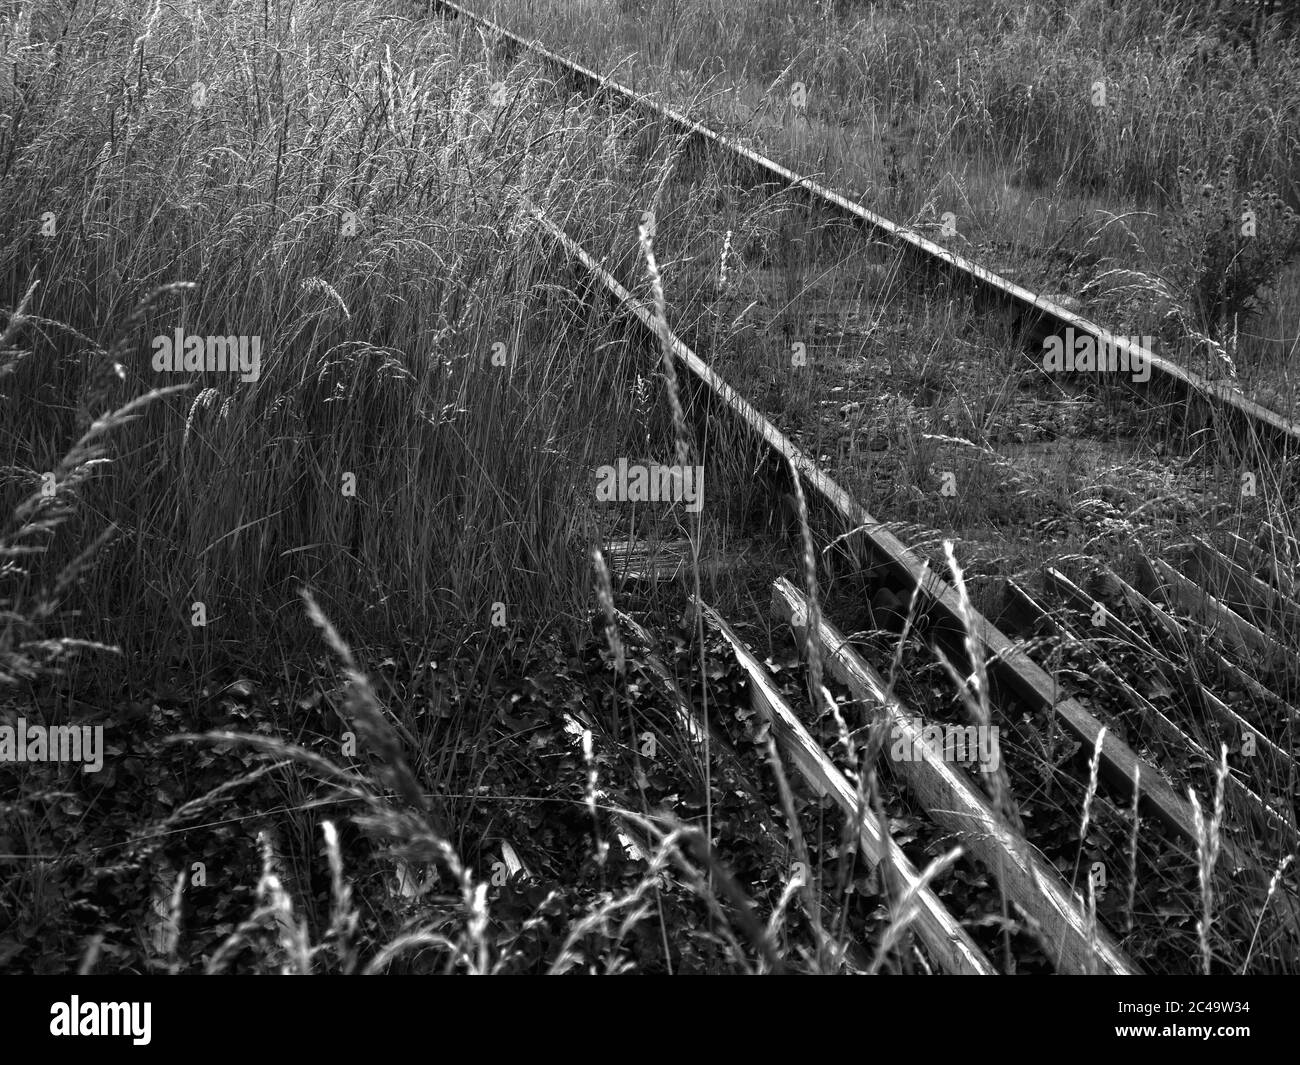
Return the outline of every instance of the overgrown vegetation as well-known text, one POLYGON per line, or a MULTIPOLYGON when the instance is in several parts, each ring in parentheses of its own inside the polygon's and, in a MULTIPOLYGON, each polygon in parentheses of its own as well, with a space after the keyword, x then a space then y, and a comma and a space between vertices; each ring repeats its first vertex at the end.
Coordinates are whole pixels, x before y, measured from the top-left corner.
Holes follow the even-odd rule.
MULTIPOLYGON (((905 894, 862 863, 856 830, 783 766, 736 662, 684 608, 692 595, 746 612, 790 700, 814 708, 811 727, 859 787, 862 802, 1004 971, 1049 971, 1050 961, 984 869, 952 848, 894 781, 873 768, 880 739, 844 727, 855 707, 762 620, 770 575, 792 571, 810 591, 838 587, 801 495, 701 412, 661 351, 640 344, 536 224, 539 211, 600 256, 673 327, 890 519, 960 532, 976 601, 1003 575, 1055 551, 1110 551, 1152 531, 1146 498, 1162 475, 1154 466, 1028 463, 1009 449, 1080 433, 1149 443, 1150 420, 1041 384, 1028 416, 1016 398, 1025 336, 942 287, 915 293, 897 257, 849 239, 775 189, 754 191, 671 135, 570 93, 542 68, 398 0, 21 3, 0 19, 0 516, 0 722, 104 727, 104 770, 52 763, 0 764, 0 966, 10 971, 561 972, 925 971, 905 894), (615 457, 705 465, 709 511, 593 504, 591 470, 615 457), (625 536, 692 543, 682 578, 647 589, 592 562, 592 547, 625 536), (158 358, 191 337, 259 355, 236 370, 158 358), (663 659, 707 725, 686 726, 660 688, 650 655, 663 659), (633 608, 654 628, 651 648, 617 612, 633 608), (790 373, 792 343, 812 354, 816 372, 790 373), (929 491, 942 471, 964 486, 955 499, 929 491), (739 578, 709 557, 744 554, 739 578)), ((1098 293, 1145 323, 1160 300, 1214 343, 1292 317, 1296 53, 1278 35, 1248 64, 1199 47, 1176 15, 1107 5, 715 3, 709 0, 514 3, 480 9, 716 119, 929 227, 955 211, 960 243, 1032 245, 1040 283, 1098 293), (1116 197, 1110 222, 1083 224, 1085 197, 1116 197), (809 89, 807 109, 789 110, 795 81, 809 89), (1110 104, 1082 105, 1100 79, 1110 104), (1123 220, 1135 203, 1159 219, 1123 220)), ((1099 843, 1141 834, 1116 882, 1151 889, 1108 896, 1101 911, 1153 969, 1282 971, 1293 963, 1275 905, 1195 874, 1219 845, 1222 777, 1187 775, 1207 807, 1198 855, 1181 854, 1097 794, 1094 752, 1063 747, 1046 722, 1016 724, 1018 772, 997 799, 1082 896, 1099 843)), ((988 690, 937 668, 925 644, 883 632, 872 615, 855 619, 902 672, 890 685, 988 724, 988 690)), ((1243 456, 1224 445, 1186 479, 1234 485, 1243 456)), ((1267 491, 1233 515, 1292 526, 1267 491)), ((1161 536, 1202 502, 1178 498, 1161 536)), ((1292 794, 1293 781, 1259 777, 1260 792, 1292 794)))
POLYGON ((1293 260, 1300 247, 1300 218, 1281 198, 1271 177, 1259 180, 1243 191, 1237 186, 1235 160, 1228 157, 1214 183, 1206 170, 1179 169, 1179 200, 1166 236, 1176 255, 1173 274, 1176 291, 1186 293, 1199 327, 1217 340, 1238 328, 1244 319, 1261 313, 1275 293, 1283 268, 1293 260))
MULTIPOLYGON (((864 203, 1044 292, 1083 290, 1097 318, 1146 334, 1158 334, 1167 296, 1153 290, 1134 305, 1113 299, 1106 272, 1116 268, 1166 278, 1197 331, 1218 336, 1213 294, 1225 262, 1218 251, 1201 256, 1201 245, 1223 247, 1219 208, 1238 218, 1250 203, 1261 208, 1255 237, 1234 241, 1233 308, 1260 299, 1258 285, 1270 288, 1262 315, 1234 335, 1242 384, 1267 404, 1291 411, 1297 399, 1290 361, 1300 334, 1294 222, 1283 208, 1300 208, 1295 160, 1300 146, 1300 59, 1293 20, 1275 19, 1247 28, 1232 4, 1219 13, 1175 0, 1154 4, 913 0, 833 6, 766 0, 744 5, 672 0, 529 0, 488 0, 477 8, 643 90, 697 105, 702 114, 806 173, 822 174, 831 186, 863 191, 864 203), (1232 170, 1221 202, 1207 215, 1200 195, 1190 195, 1185 171, 1203 170, 1212 183, 1232 170), (1083 245, 1086 254, 1071 258, 1063 250, 1083 245), (955 233, 942 227, 951 211, 955 233)), ((1190 358, 1196 351, 1176 346, 1164 354, 1190 358)))

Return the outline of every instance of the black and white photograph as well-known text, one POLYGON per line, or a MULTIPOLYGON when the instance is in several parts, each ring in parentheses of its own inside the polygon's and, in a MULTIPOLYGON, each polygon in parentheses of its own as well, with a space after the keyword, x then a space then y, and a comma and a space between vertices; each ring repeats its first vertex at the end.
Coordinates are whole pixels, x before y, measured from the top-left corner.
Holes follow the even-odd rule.
MULTIPOLYGON (((1160 1041, 1250 1044, 1275 977, 1300 972, 1300 1, 1244 0, 0 0, 0 972, 37 999, 22 1021, 38 1042, 162 1047, 163 999, 182 975, 1138 976, 1097 992, 1079 1047, 1160 1041)), ((1052 985, 1030 980, 1025 1007, 1026 1024, 1051 1024, 1052 985)), ((267 993, 237 979, 211 982, 252 1009, 267 993)), ((886 991, 877 1025, 909 1000, 886 991)))

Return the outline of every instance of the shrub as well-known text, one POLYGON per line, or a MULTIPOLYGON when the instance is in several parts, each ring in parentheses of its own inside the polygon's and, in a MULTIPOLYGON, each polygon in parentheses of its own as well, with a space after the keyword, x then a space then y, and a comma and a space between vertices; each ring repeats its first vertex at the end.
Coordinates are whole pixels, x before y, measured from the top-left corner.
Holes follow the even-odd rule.
POLYGON ((1170 212, 1170 222, 1163 232, 1170 246, 1170 282, 1201 329, 1214 339, 1221 339, 1239 320, 1259 312, 1282 271, 1300 248, 1300 216, 1282 201, 1272 177, 1259 178, 1244 191, 1240 190, 1235 157, 1226 157, 1213 184, 1206 169, 1179 168, 1176 201, 1170 212))

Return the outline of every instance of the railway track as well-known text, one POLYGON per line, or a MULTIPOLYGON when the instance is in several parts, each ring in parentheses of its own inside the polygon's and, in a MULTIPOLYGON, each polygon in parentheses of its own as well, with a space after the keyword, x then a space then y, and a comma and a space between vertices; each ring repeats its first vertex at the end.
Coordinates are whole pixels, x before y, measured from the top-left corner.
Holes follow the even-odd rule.
MULTIPOLYGON (((526 53, 552 70, 565 82, 594 95, 614 98, 619 104, 669 126, 692 141, 728 159, 736 169, 749 172, 758 182, 773 183, 803 194, 824 211, 844 219, 909 252, 921 265, 942 271, 991 300, 1018 313, 1028 329, 1040 334, 1062 334, 1071 329, 1075 337, 1092 337, 1099 350, 1117 353, 1117 365, 1149 365, 1154 379, 1188 403, 1205 402, 1215 418, 1245 432, 1249 438, 1281 446, 1285 457, 1293 456, 1300 441, 1300 426, 1221 381, 1210 380, 1164 357, 1128 337, 1124 337, 945 248, 912 229, 865 208, 844 195, 790 169, 678 111, 529 40, 451 0, 427 0, 431 10, 464 19, 490 33, 494 39, 515 53, 526 53)), ((1112 376, 1123 379, 1118 368, 1112 376)))
MULTIPOLYGON (((942 580, 672 333, 665 335, 652 310, 643 305, 567 235, 541 216, 537 219, 566 254, 606 291, 613 303, 651 344, 667 343, 681 365, 710 397, 713 412, 775 453, 800 476, 814 509, 821 515, 823 536, 856 554, 858 571, 885 575, 892 585, 917 598, 916 613, 936 642, 958 655, 969 631, 1001 700, 1049 719, 1091 753, 1095 751, 1103 785, 1161 825, 1168 836, 1173 857, 1193 869, 1201 839, 1195 811, 1160 766, 1121 738, 1123 724, 1114 718, 1104 723, 1026 650, 1033 626, 1025 626, 1025 639, 1016 640, 965 604, 954 586, 942 580)), ((989 867, 1023 911, 1032 915, 1037 927, 1050 929, 1052 952, 1065 972, 1135 972, 1135 968, 1103 934, 1091 931, 1082 901, 1034 864, 1034 847, 983 805, 974 791, 955 792, 952 780, 923 779, 914 788, 931 814, 957 825, 958 835, 978 853, 1000 852, 989 867), (953 804, 954 794, 963 798, 965 810, 953 804)), ((1282 811, 1229 780, 1231 813, 1270 842, 1278 858, 1295 850, 1294 785, 1282 811)), ((1183 764, 1209 768, 1215 759, 1145 699, 1135 713, 1160 735, 1164 750, 1183 764)), ((1255 728, 1229 710, 1233 725, 1240 721, 1262 757, 1275 757, 1294 782, 1296 739, 1289 717, 1255 728)), ((1228 830, 1223 841, 1227 890, 1238 889, 1254 908, 1262 907, 1269 887, 1265 882, 1242 883, 1238 879, 1250 865, 1246 851, 1259 845, 1259 834, 1240 837, 1228 830)), ((892 705, 883 685, 861 680, 870 673, 854 661, 842 674, 882 708, 892 705)), ((1280 902, 1287 926, 1300 932, 1293 887, 1286 883, 1280 902)), ((1201 705, 1227 707, 1208 683, 1187 685, 1201 705)), ((817 638, 822 647, 842 653, 846 642, 830 624, 817 638)), ((796 765, 811 760, 805 736, 787 741, 796 765)), ((1104 598, 1087 596, 1085 605, 1076 597, 1066 602, 1089 618, 1104 598)), ((787 606, 777 609, 789 620, 796 594, 787 583, 775 589, 787 606)), ((1124 613, 1116 604, 1107 636, 1123 637, 1124 613)), ((1061 588, 1063 576, 1053 571, 1044 576, 1047 586, 1061 588)), ((1099 570, 1098 581, 1119 579, 1099 570)), ((840 659, 828 652, 833 671, 840 659)), ((1237 734, 1223 733, 1239 747, 1237 734)), ((731 631, 739 655, 743 646, 731 631)))
MULTIPOLYGON (((864 582, 910 605, 909 616, 928 648, 989 677, 987 696, 1000 724, 1015 735, 1021 717, 1068 738, 1099 781, 1098 803, 1132 811, 1132 841, 1151 832, 1159 837, 1154 855, 1185 870, 1193 900, 1198 863, 1208 847, 1203 811, 1210 809, 1220 755, 1193 736, 1185 715, 1193 708, 1228 754, 1217 782, 1226 794, 1220 865, 1211 875, 1223 909, 1245 924, 1267 921, 1273 942, 1300 946, 1300 908, 1292 879, 1272 883, 1249 858, 1263 847, 1276 865, 1300 847, 1295 815, 1297 735, 1293 670, 1299 604, 1284 572, 1269 569, 1258 544, 1196 543, 1186 573, 1144 557, 1134 584, 1105 567, 1092 567, 1077 583, 1055 567, 1043 571, 1041 591, 1007 582, 1009 634, 974 608, 959 586, 944 579, 723 378, 603 264, 546 215, 530 207, 533 221, 649 348, 666 350, 700 401, 691 410, 726 428, 709 438, 762 450, 800 482, 819 542, 843 561, 836 583, 864 582), (1241 760, 1267 758, 1277 794, 1259 794, 1247 785, 1241 760), (1189 674, 1179 656, 1207 642, 1215 648, 1202 669, 1189 674), (1105 699, 1080 678, 1100 679, 1105 699), (1064 650, 1074 657, 1066 669, 1058 659, 1064 650)), ((1300 429, 1219 382, 1204 379, 979 266, 681 115, 542 48, 447 0, 432 0, 430 8, 470 20, 513 48, 529 52, 583 89, 613 96, 818 204, 887 239, 1054 331, 1070 328, 1147 361, 1156 376, 1190 402, 1206 403, 1216 424, 1228 424, 1290 458, 1300 429)), ((1123 945, 1134 930, 1109 927, 1088 893, 1044 856, 1043 844, 963 771, 932 754, 891 766, 930 819, 946 828, 993 877, 1060 972, 1126 974, 1140 971, 1123 945)), ((699 599, 692 604, 723 639, 747 677, 756 710, 768 720, 786 755, 815 793, 830 797, 859 835, 867 863, 887 868, 911 907, 915 933, 932 960, 946 971, 985 974, 997 971, 865 810, 862 794, 804 722, 818 708, 789 704, 729 619, 699 599)), ((870 720, 906 731, 918 718, 830 620, 808 623, 816 614, 794 585, 779 580, 773 587, 773 614, 790 625, 797 646, 817 655, 870 720)), ((1123 870, 1126 856, 1115 852, 1103 864, 1123 870)), ((1138 880, 1136 860, 1129 858, 1129 880, 1138 880)))

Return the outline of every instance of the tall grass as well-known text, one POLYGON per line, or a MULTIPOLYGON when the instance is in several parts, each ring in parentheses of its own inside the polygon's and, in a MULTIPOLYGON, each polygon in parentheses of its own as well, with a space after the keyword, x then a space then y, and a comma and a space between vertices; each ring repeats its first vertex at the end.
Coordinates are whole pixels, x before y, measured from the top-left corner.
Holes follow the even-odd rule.
POLYGON ((1144 198, 1162 188, 1172 190, 1177 165, 1214 163, 1235 154, 1248 182, 1268 174, 1294 182, 1292 160, 1299 130, 1294 115, 1297 54, 1286 46, 1288 26, 1268 26, 1253 61, 1244 42, 1212 18, 1192 27, 1178 5, 1114 5, 1106 2, 1017 4, 943 0, 839 5, 833 19, 818 5, 779 0, 743 5, 677 0, 483 0, 469 6, 525 33, 560 42, 600 68, 640 76, 648 89, 675 91, 676 79, 663 77, 660 67, 711 89, 717 105, 737 97, 761 112, 783 109, 792 83, 804 83, 813 128, 847 120, 869 123, 879 136, 904 125, 916 140, 917 158, 934 159, 952 145, 989 168, 1010 169, 1038 182, 1104 183, 1144 198), (1106 82, 1105 106, 1092 105, 1095 81, 1106 82))
MULTIPOLYGON (((634 359, 623 325, 601 311, 530 220, 534 207, 599 248, 614 244, 642 190, 662 187, 675 155, 625 160, 634 118, 602 114, 578 100, 556 127, 552 85, 528 66, 505 70, 476 34, 460 36, 404 4, 320 0, 292 5, 20 4, 0 35, 6 72, 0 102, 13 119, 0 134, 0 305, 9 311, 3 330, 0 513, 15 515, 0 576, 0 657, 6 709, 27 708, 57 654, 110 644, 151 700, 150 681, 173 675, 194 696, 221 663, 278 671, 313 640, 296 595, 312 587, 316 622, 332 616, 365 645, 404 643, 407 653, 489 630, 531 636, 586 617, 588 545, 603 533, 592 504, 591 467, 654 448, 633 383, 656 370, 634 359), (257 372, 157 369, 154 337, 257 338, 257 372)), ((435 817, 416 800, 472 773, 482 730, 460 706, 446 734, 399 719, 400 747, 387 730, 359 728, 380 755, 372 781, 343 770, 347 794, 380 829, 393 817, 386 790, 420 815, 391 826, 408 852, 449 863, 446 838, 466 829, 454 800, 435 817)), ((269 956, 293 972, 320 969, 289 898, 312 873, 316 781, 341 779, 315 754, 261 738, 253 746, 270 760, 255 776, 299 764, 281 786, 292 832, 274 848, 267 838, 254 913, 209 963, 219 970, 269 927, 280 944, 269 956)), ((45 774, 30 772, 18 779, 16 860, 26 862, 3 902, 29 925, 55 914, 75 862, 43 813, 45 774)), ((452 955, 485 972, 482 894, 458 865, 466 941, 452 955)), ((321 927, 341 941, 333 966, 355 967, 337 852, 328 852, 335 902, 321 927)), ((686 862, 695 830, 682 827, 657 843, 657 862, 686 862)), ((368 964, 383 969, 398 953, 437 945, 420 931, 393 941, 368 964)), ((122 698, 103 664, 74 678, 106 701, 122 698)), ((234 782, 176 810, 179 821, 236 790, 234 782)), ((173 914, 163 915, 164 965, 177 967, 173 914)), ((635 892, 592 928, 640 905, 635 892)), ((291 735, 301 726, 265 719, 262 727, 291 735)))
POLYGON ((577 177, 586 167, 515 83, 494 109, 496 75, 475 39, 464 53, 437 23, 409 20, 402 5, 316 0, 294 5, 248 5, 233 0, 199 5, 23 4, 0 44, 7 74, 0 95, 14 119, 0 135, 0 306, 16 307, 34 278, 38 284, 20 316, 32 352, 5 379, 10 398, 0 445, 4 502, 10 509, 56 467, 60 446, 88 425, 91 394, 115 404, 152 389, 186 383, 194 391, 153 404, 118 433, 115 459, 79 488, 85 508, 49 546, 55 566, 96 526, 115 524, 122 534, 67 598, 86 638, 119 641, 145 656, 179 646, 201 656, 278 626, 295 627, 294 583, 321 588, 325 604, 380 634, 416 621, 476 628, 574 615, 585 596, 581 539, 588 518, 586 466, 609 449, 592 426, 615 425, 630 402, 600 328, 587 332, 579 300, 555 283, 558 263, 521 211, 525 198, 576 229, 608 212, 609 187, 577 177), (156 372, 152 339, 182 335, 261 338, 261 375, 156 372), (162 293, 133 317, 146 294, 162 293), (201 603, 207 625, 192 624, 201 603))

